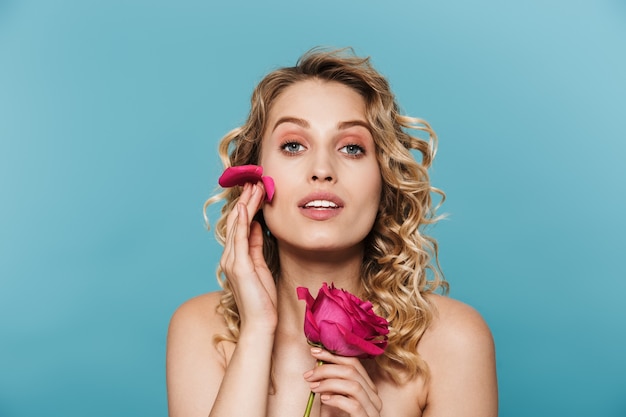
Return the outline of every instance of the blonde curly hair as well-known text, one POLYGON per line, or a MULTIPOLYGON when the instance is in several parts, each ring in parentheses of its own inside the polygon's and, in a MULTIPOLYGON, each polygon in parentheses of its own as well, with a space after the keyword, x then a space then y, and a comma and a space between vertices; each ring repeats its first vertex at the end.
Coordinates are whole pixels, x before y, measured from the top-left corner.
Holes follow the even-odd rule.
MULTIPOLYGON (((383 183, 380 205, 374 225, 367 237, 362 268, 362 292, 359 296, 372 302, 377 313, 390 322, 389 343, 384 355, 375 358, 379 367, 397 382, 419 375, 428 376, 428 367, 417 352, 417 344, 434 317, 434 306, 425 295, 440 289, 446 294, 449 287, 441 272, 437 257, 438 249, 436 240, 424 234, 424 228, 440 219, 434 213, 446 197, 443 192, 431 186, 427 170, 431 166, 436 150, 436 135, 428 123, 423 120, 401 115, 393 94, 386 79, 373 68, 369 59, 355 56, 351 49, 333 50, 313 49, 302 56, 294 66, 278 69, 268 74, 256 87, 251 98, 251 109, 245 124, 229 132, 220 142, 219 153, 225 167, 258 163, 263 135, 272 104, 287 87, 301 81, 315 79, 342 83, 358 92, 366 102, 366 117, 371 129, 383 183), (433 192, 441 197, 439 204, 435 205, 432 198, 433 192), (417 161, 412 151, 419 152, 417 161)), ((216 274, 223 291, 220 308, 231 334, 218 336, 215 342, 226 341, 236 342, 239 334, 239 314, 228 282, 219 266, 216 274)), ((230 188, 208 199, 204 207, 205 211, 210 204, 225 200, 215 231, 217 239, 223 245, 225 241, 227 215, 233 208, 241 192, 240 188, 230 188)), ((281 275, 275 239, 270 236, 264 236, 264 256, 275 280, 281 275)), ((257 219, 265 228, 262 213, 258 212, 257 219)))

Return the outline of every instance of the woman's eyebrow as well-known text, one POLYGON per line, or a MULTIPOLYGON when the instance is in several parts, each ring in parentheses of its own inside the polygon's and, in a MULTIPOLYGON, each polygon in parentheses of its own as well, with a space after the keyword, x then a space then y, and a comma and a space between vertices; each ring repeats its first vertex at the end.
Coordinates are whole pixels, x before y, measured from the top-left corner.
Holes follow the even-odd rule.
POLYGON ((367 122, 360 120, 349 120, 351 121, 340 122, 337 126, 338 130, 342 130, 350 128, 350 127, 359 126, 366 128, 368 131, 372 131, 370 126, 367 122))
POLYGON ((308 122, 306 120, 299 118, 287 116, 288 117, 283 117, 278 120, 274 125, 272 131, 276 130, 276 129, 280 124, 285 123, 292 123, 304 128, 309 128, 310 126, 308 122))

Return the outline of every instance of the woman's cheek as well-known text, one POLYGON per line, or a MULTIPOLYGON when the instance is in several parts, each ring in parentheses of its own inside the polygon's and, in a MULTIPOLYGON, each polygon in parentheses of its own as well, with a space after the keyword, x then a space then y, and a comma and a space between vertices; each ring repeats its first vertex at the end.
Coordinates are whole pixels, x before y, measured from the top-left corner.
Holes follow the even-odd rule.
POLYGON ((273 231, 278 231, 278 228, 282 225, 275 219, 280 218, 278 206, 280 203, 280 199, 277 191, 271 203, 266 203, 263 208, 263 214, 265 223, 270 232, 273 233, 273 231))

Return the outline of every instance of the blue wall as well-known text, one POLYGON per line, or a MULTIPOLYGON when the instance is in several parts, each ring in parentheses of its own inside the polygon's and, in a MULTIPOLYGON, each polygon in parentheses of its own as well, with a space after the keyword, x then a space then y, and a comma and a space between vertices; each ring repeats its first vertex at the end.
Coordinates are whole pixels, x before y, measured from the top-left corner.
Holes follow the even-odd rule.
POLYGON ((452 288, 451 295, 478 308, 492 327, 497 346, 502 416, 626 416, 626 269, 624 265, 626 194, 626 5, 621 1, 530 1, 507 5, 494 0, 434 2, 392 1, 241 2, 179 1, 0 1, 0 416, 166 416, 164 369, 165 338, 169 317, 180 302, 215 288, 214 270, 221 250, 203 226, 200 206, 213 189, 220 170, 215 150, 218 139, 245 118, 250 90, 268 70, 293 63, 302 52, 315 45, 353 46, 359 54, 372 56, 376 66, 389 78, 406 113, 428 119, 440 135, 440 151, 432 174, 435 183, 449 194, 444 209, 451 217, 431 230, 441 243, 441 261, 452 288))

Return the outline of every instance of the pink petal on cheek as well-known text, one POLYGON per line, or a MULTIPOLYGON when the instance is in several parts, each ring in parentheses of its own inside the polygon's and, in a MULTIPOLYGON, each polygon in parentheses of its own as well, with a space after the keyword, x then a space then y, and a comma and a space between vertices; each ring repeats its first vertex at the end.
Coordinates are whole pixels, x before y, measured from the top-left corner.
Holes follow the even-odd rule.
POLYGON ((275 189, 275 185, 272 177, 268 176, 263 176, 261 179, 264 185, 266 192, 266 196, 265 201, 269 203, 270 202, 272 201, 274 195, 275 189))
POLYGON ((219 185, 226 188, 244 184, 248 182, 256 183, 261 179, 263 170, 262 167, 254 165, 244 165, 240 166, 236 166, 227 168, 220 177, 218 181, 219 185))
POLYGON ((252 165, 242 165, 227 168, 222 174, 218 180, 219 186, 226 188, 237 186, 241 186, 247 183, 257 183, 258 181, 262 181, 266 192, 265 201, 270 202, 272 201, 275 191, 275 187, 273 179, 268 176, 262 176, 263 170, 262 166, 252 165))

